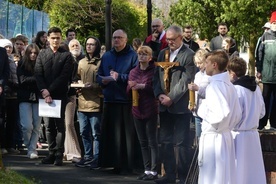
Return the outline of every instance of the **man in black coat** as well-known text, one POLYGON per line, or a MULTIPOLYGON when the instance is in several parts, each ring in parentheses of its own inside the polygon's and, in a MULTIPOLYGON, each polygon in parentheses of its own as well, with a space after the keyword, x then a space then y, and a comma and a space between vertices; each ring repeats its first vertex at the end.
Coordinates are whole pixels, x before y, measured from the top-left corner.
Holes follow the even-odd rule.
MULTIPOLYGON (((5 48, 0 47, 0 143, 1 149, 3 145, 2 144, 4 141, 4 125, 3 116, 4 116, 3 112, 4 108, 3 109, 4 103, 4 87, 7 80, 9 76, 9 70, 10 72, 9 66, 9 62, 7 52, 5 48)), ((7 153, 6 149, 5 152, 6 153, 7 153)), ((4 150, 0 150, 1 151, 2 151, 4 150)), ((1 153, 4 154, 3 152, 1 153)))
POLYGON ((186 46, 195 52, 199 49, 199 47, 198 43, 197 43, 192 39, 193 31, 192 27, 189 25, 188 25, 184 27, 183 30, 183 41, 186 46))
POLYGON ((64 150, 65 128, 64 118, 65 116, 65 109, 69 83, 71 79, 73 67, 73 58, 70 52, 67 51, 60 47, 60 44, 62 40, 62 36, 60 28, 53 27, 48 30, 48 36, 47 38, 50 44, 50 47, 41 51, 38 56, 35 67, 35 73, 37 84, 42 96, 46 103, 52 103, 53 99, 61 100, 61 118, 45 118, 48 119, 45 123, 46 129, 46 135, 48 142, 49 155, 41 161, 44 164, 53 164, 61 167, 62 163, 64 150))

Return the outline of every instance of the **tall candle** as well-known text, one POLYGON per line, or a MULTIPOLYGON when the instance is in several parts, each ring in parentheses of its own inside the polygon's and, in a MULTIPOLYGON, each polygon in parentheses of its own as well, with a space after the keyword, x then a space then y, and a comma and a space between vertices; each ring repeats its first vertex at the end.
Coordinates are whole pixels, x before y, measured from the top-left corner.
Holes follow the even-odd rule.
POLYGON ((189 90, 189 109, 191 110, 195 108, 195 91, 191 90, 189 90))
POLYGON ((139 99, 139 95, 137 90, 132 90, 132 105, 134 106, 138 106, 139 102, 138 104, 139 99))

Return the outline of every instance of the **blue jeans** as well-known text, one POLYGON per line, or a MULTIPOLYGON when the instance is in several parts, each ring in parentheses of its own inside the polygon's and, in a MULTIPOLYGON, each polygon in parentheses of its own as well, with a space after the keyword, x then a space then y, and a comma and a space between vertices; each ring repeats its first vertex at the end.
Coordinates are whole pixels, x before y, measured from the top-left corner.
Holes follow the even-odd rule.
POLYGON ((196 134, 197 138, 199 138, 201 134, 202 130, 201 129, 202 118, 195 116, 195 126, 196 134))
POLYGON ((24 143, 27 148, 29 152, 35 152, 39 136, 39 131, 40 127, 41 119, 38 115, 38 103, 33 103, 23 102, 19 104, 20 120, 20 121, 22 128, 23 133, 24 143))
POLYGON ((87 159, 93 159, 97 160, 99 156, 99 151, 100 133, 100 129, 101 113, 97 112, 78 112, 78 116, 80 128, 80 132, 82 139, 84 147, 84 158, 87 159), (92 143, 93 140, 93 145, 92 143))

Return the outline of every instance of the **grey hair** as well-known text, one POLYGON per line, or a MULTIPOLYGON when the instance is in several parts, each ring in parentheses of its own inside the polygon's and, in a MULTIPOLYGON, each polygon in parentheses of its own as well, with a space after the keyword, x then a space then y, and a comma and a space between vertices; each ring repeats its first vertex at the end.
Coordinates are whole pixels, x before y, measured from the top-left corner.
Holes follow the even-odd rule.
POLYGON ((73 39, 69 42, 68 47, 69 45, 69 49, 70 47, 73 43, 73 42, 77 42, 80 47, 80 43, 77 39, 73 39))
POLYGON ((171 25, 167 30, 167 31, 171 30, 178 34, 179 35, 183 36, 181 35, 183 35, 183 31, 181 27, 176 25, 171 25))

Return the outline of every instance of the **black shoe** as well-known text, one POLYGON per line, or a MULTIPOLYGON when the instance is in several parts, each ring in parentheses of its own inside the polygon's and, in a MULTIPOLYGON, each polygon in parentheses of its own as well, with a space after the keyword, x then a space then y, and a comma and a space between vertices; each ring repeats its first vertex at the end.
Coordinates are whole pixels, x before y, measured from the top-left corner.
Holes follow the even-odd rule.
POLYGON ((93 159, 90 165, 90 170, 96 170, 100 168, 98 163, 98 159, 93 159))
POLYGON ((136 178, 138 179, 136 180, 142 180, 148 175, 144 173, 136 178))
POLYGON ((55 156, 51 154, 52 155, 49 155, 43 159, 41 161, 42 164, 54 164, 56 157, 55 156))
POLYGON ((178 181, 177 184, 185 184, 185 180, 182 180, 182 179, 178 181))
POLYGON ((54 165, 57 166, 62 166, 63 162, 63 158, 61 157, 56 157, 55 162, 54 160, 54 165))
POLYGON ((157 175, 149 174, 147 175, 142 179, 145 181, 151 180, 155 180, 158 179, 158 175, 156 174, 157 175))
POLYGON ((93 162, 93 159, 89 158, 85 159, 86 158, 82 159, 74 165, 78 167, 83 167, 81 168, 86 167, 90 167, 92 162, 93 162))
POLYGON ((164 176, 158 179, 154 180, 155 183, 160 184, 166 184, 175 183, 175 179, 170 179, 166 176, 164 176))

